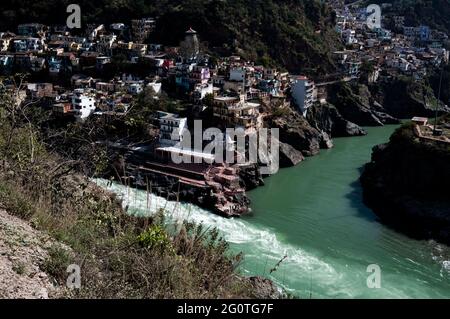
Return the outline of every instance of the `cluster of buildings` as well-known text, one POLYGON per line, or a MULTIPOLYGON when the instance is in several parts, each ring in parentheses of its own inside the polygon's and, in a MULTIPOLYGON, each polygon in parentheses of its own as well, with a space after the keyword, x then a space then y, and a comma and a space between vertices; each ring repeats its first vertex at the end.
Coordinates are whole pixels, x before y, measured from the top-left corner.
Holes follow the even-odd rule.
POLYGON ((96 67, 100 69, 110 62, 112 56, 122 54, 129 60, 135 62, 141 57, 150 52, 152 48, 145 42, 153 29, 155 21, 151 19, 132 20, 131 29, 122 23, 114 23, 107 27, 103 25, 88 25, 83 35, 72 35, 65 26, 55 26, 51 27, 36 23, 24 24, 19 25, 16 32, 0 32, 0 74, 9 74, 17 72, 38 72, 49 73, 55 76, 61 73, 67 74, 96 67))
MULTIPOLYGON (((351 81, 364 76, 368 82, 377 82, 381 77, 402 74, 422 79, 429 69, 449 61, 449 53, 443 45, 448 39, 447 35, 426 26, 404 26, 404 17, 394 15, 389 18, 395 27, 393 31, 380 27, 370 29, 367 25, 367 15, 366 8, 344 5, 341 0, 329 1, 336 12, 336 30, 341 36, 345 49, 333 52, 338 71, 326 80, 312 79, 302 75, 293 75, 281 70, 262 66, 235 56, 216 58, 212 61, 211 57, 203 52, 198 34, 194 29, 188 28, 179 46, 170 47, 151 42, 150 37, 155 27, 155 20, 151 18, 133 19, 130 24, 116 23, 109 25, 88 25, 84 33, 75 35, 62 26, 46 26, 37 23, 21 24, 14 33, 8 31, 0 32, 0 74, 5 75, 20 72, 35 74, 35 78, 46 78, 42 83, 29 83, 27 87, 27 97, 38 98, 58 114, 74 116, 79 119, 84 119, 92 115, 105 113, 119 115, 126 113, 136 96, 148 88, 153 89, 156 99, 164 84, 165 90, 170 90, 204 110, 208 108, 213 118, 224 127, 241 127, 248 131, 255 131, 262 126, 263 104, 277 100, 274 104, 284 107, 290 103, 294 104, 302 115, 306 116, 309 108, 317 101, 323 101, 326 94, 324 87, 334 81, 351 81), (140 69, 140 75, 124 72, 106 77, 119 56, 120 63, 140 69), (370 71, 363 66, 371 64, 370 71)), ((187 127, 187 119, 174 114, 167 114, 158 118, 161 129, 160 139, 162 144, 176 144, 167 138, 175 129, 182 130, 187 127)))
POLYGON ((174 88, 177 93, 188 99, 193 103, 204 107, 210 105, 212 115, 224 126, 240 126, 247 130, 258 129, 262 124, 260 102, 276 98, 280 101, 279 105, 284 105, 291 100, 303 115, 317 98, 314 82, 302 76, 293 76, 286 72, 242 60, 238 55, 220 58, 213 63, 208 55, 202 53, 200 40, 196 31, 190 28, 185 32, 185 37, 178 47, 170 47, 150 42, 149 38, 155 26, 155 20, 151 18, 131 20, 130 26, 123 23, 114 23, 108 26, 102 25, 88 25, 83 33, 72 34, 65 26, 46 26, 38 23, 22 24, 18 26, 14 33, 9 31, 0 32, 0 75, 9 75, 19 72, 32 74, 34 78, 44 79, 41 83, 28 83, 27 96, 40 99, 44 105, 50 106, 58 114, 84 119, 96 113, 124 114, 129 108, 135 96, 150 86, 157 95, 161 92, 162 82, 166 83, 169 90, 174 88), (104 79, 109 70, 116 70, 112 67, 118 56, 123 64, 137 66, 145 75, 140 77, 135 74, 113 74, 113 78, 104 79), (210 102, 204 103, 206 96, 210 102))
POLYGON ((142 80, 134 78, 133 76, 124 74, 120 77, 118 76, 109 81, 105 81, 80 74, 75 74, 70 78, 71 86, 70 88, 55 84, 51 82, 26 83, 25 88, 25 94, 27 98, 33 101, 38 101, 40 106, 53 111, 55 115, 60 116, 74 117, 79 120, 83 120, 95 113, 98 115, 105 114, 120 116, 125 114, 132 104, 137 95, 146 88, 152 88, 156 95, 161 91, 161 84, 154 79, 148 79, 142 80))
POLYGON ((386 9, 392 8, 390 4, 382 4, 383 13, 380 27, 369 28, 367 24, 368 14, 365 7, 359 7, 358 5, 348 6, 339 1, 334 1, 333 5, 336 12, 336 30, 340 34, 346 49, 335 52, 336 61, 342 73, 352 77, 361 77, 361 68, 364 62, 368 62, 374 67, 369 74, 364 74, 369 82, 377 81, 381 74, 388 76, 398 74, 410 76, 417 80, 422 79, 430 68, 438 67, 443 63, 449 63, 449 52, 444 45, 448 40, 448 35, 443 32, 436 30, 424 25, 416 26, 406 26, 404 16, 392 14, 385 14, 386 9), (392 25, 392 31, 382 26, 386 25, 392 25))

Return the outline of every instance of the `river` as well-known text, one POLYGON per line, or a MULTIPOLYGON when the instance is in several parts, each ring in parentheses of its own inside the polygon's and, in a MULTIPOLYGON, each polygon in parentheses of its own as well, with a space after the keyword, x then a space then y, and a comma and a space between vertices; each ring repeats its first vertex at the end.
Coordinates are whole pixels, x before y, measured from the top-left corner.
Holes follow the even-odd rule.
MULTIPOLYGON (((276 175, 266 179, 266 185, 250 192, 253 214, 237 219, 225 219, 190 204, 178 204, 153 195, 148 198, 145 192, 114 184, 107 187, 123 197, 124 203, 132 214, 144 215, 159 208, 164 208, 169 211, 172 219, 188 219, 212 227, 217 227, 231 246, 232 252, 244 252, 244 260, 239 269, 244 275, 260 275, 271 279, 291 294, 300 298, 450 298, 450 248, 432 241, 417 241, 398 233, 379 222, 374 214, 362 203, 361 190, 358 180, 362 166, 370 160, 371 148, 377 144, 386 142, 396 126, 366 128, 369 134, 363 137, 341 138, 334 139, 335 147, 307 160, 295 167, 280 170, 276 175), (380 288, 368 288, 367 279, 372 273, 367 271, 368 265, 377 265, 380 270, 380 288)), ((96 180, 100 184, 106 187, 106 180, 96 180)))

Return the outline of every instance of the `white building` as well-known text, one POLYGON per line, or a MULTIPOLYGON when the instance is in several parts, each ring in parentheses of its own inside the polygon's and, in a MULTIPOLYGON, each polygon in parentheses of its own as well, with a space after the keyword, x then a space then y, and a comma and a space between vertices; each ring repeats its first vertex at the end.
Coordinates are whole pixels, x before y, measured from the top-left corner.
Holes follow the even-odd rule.
POLYGON ((95 111, 96 107, 96 101, 94 96, 86 93, 83 89, 76 89, 72 98, 72 105, 74 110, 74 114, 77 119, 84 119, 88 117, 95 111))
POLYGON ((159 141, 161 145, 165 145, 174 146, 177 144, 182 142, 183 138, 183 133, 186 128, 187 130, 187 118, 179 118, 177 114, 167 113, 163 112, 159 112, 159 120, 160 126, 159 141))
POLYGON ((144 87, 143 83, 141 82, 136 82, 132 83, 129 83, 128 86, 128 92, 133 95, 136 95, 142 92, 144 87))
POLYGON ((403 72, 407 72, 409 71, 411 67, 411 63, 406 60, 406 59, 399 57, 400 58, 388 59, 386 61, 386 65, 389 67, 395 68, 403 72))
POLYGON ((312 105, 316 101, 317 95, 314 82, 310 80, 304 76, 300 76, 295 79, 291 86, 291 92, 293 100, 298 107, 303 116, 306 116, 308 110, 312 105))

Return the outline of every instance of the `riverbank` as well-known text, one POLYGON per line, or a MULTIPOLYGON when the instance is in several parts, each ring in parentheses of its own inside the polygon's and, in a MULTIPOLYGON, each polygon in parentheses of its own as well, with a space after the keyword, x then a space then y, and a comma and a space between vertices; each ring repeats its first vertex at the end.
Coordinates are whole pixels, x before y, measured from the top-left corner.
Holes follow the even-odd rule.
MULTIPOLYGON (((288 292, 301 298, 450 298, 449 278, 450 253, 446 247, 431 241, 421 241, 413 240, 396 232, 379 222, 377 218, 362 202, 362 191, 358 181, 362 166, 370 160, 371 148, 375 145, 386 142, 397 126, 366 128, 369 134, 363 137, 345 138, 335 138, 335 148, 322 151, 319 155, 307 159, 298 166, 284 169, 265 180, 266 186, 250 191, 252 214, 238 219, 226 219, 187 203, 169 202, 158 196, 150 195, 152 207, 166 207, 176 218, 197 221, 207 227, 216 227, 229 243, 233 252, 243 252, 245 258, 237 270, 247 276, 257 275, 269 278, 288 292), (379 264, 382 271, 382 289, 369 289, 366 284, 368 264, 379 264), (287 255, 275 272, 269 271, 287 255)), ((142 214, 146 212, 147 194, 142 191, 113 184, 110 189, 126 199, 130 214, 142 214)))
POLYGON ((92 299, 115 298, 168 298, 172 299, 227 298, 277 298, 283 295, 267 280, 253 276, 243 277, 235 273, 242 256, 228 252, 228 243, 220 237, 215 229, 206 229, 199 225, 191 223, 169 224, 165 222, 164 209, 157 210, 152 218, 134 218, 125 214, 122 204, 115 195, 100 188, 81 175, 73 172, 70 163, 53 152, 48 152, 38 134, 30 126, 10 128, 7 118, 1 118, 0 139, 2 159, 0 163, 0 257, 0 295, 5 298, 22 297, 38 298, 55 297, 92 299), (67 289, 68 268, 72 270, 73 286, 78 289, 67 289), (76 279, 78 266, 81 271, 81 286, 76 279), (57 296, 50 291, 52 285, 58 291, 57 296))
MULTIPOLYGON (((450 246, 450 200, 448 194, 450 175, 450 141, 445 133, 441 136, 433 137, 431 133, 432 127, 410 123, 404 125, 395 132, 390 139, 389 143, 378 145, 373 149, 371 162, 367 164, 361 177, 365 201, 383 221, 414 238, 425 239, 435 239, 450 246)), ((441 131, 448 132, 448 123, 443 121, 439 126, 441 131)))

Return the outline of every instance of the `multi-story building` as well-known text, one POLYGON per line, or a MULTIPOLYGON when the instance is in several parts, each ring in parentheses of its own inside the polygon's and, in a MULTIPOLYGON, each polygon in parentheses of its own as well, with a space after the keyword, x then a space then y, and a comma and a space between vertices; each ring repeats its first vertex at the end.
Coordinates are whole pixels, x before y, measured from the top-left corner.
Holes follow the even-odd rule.
POLYGON ((27 95, 28 95, 32 98, 39 98, 50 97, 54 96, 53 85, 52 83, 31 83, 27 84, 27 95))
POLYGON ((110 63, 111 63, 111 58, 107 56, 100 56, 96 57, 96 69, 99 70, 103 70, 106 65, 110 63))
POLYGON ((213 116, 221 120, 223 120, 223 124, 228 125, 242 127, 247 128, 256 127, 258 123, 259 109, 259 103, 246 102, 245 94, 241 94, 240 97, 233 97, 223 96, 215 97, 213 103, 213 116))
POLYGON ((403 16, 395 15, 394 17, 393 15, 394 26, 399 29, 403 28, 405 21, 405 17, 403 16))
POLYGON ((131 95, 136 95, 142 92, 144 87, 144 85, 143 81, 136 81, 134 82, 128 83, 127 88, 128 93, 133 94, 131 95))
POLYGON ((295 78, 291 86, 291 93, 294 103, 296 104, 303 116, 306 116, 308 109, 312 106, 316 99, 317 95, 314 82, 310 80, 305 76, 300 76, 295 78))
POLYGON ((181 118, 176 114, 169 113, 163 112, 159 112, 158 117, 160 126, 159 139, 159 144, 164 145, 175 146, 183 141, 183 134, 185 129, 187 129, 187 118, 181 118))
POLYGON ((96 107, 96 100, 94 95, 82 89, 75 89, 72 99, 72 107, 74 111, 74 114, 77 119, 84 119, 88 117, 95 111, 96 107))
POLYGON ((422 41, 428 41, 431 39, 431 35, 432 33, 430 27, 423 25, 422 26, 416 27, 411 27, 407 26, 403 27, 403 32, 406 37, 408 37, 416 39, 422 41))
POLYGON ((110 34, 106 35, 106 34, 100 36, 98 41, 96 45, 97 52, 101 53, 105 55, 110 56, 112 55, 112 49, 113 45, 117 38, 117 36, 113 34, 110 34))
POLYGON ((194 89, 193 93, 193 97, 194 101, 198 101, 202 100, 205 96, 209 94, 213 94, 214 90, 213 85, 212 83, 206 83, 202 84, 197 84, 194 89))
POLYGON ((195 84, 206 84, 210 79, 210 71, 208 67, 195 65, 197 66, 194 66, 189 76, 191 81, 195 84))
POLYGON ((351 77, 356 77, 359 75, 360 69, 362 62, 361 62, 357 60, 348 60, 350 61, 346 61, 344 65, 346 74, 351 77))

